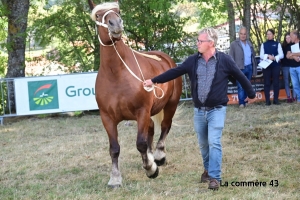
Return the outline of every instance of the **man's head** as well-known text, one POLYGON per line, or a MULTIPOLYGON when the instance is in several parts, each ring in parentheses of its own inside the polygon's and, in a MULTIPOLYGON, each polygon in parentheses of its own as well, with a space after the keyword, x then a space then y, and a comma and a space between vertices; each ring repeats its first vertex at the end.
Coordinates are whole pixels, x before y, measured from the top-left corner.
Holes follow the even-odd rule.
POLYGON ((247 31, 246 27, 241 26, 239 32, 239 39, 243 42, 245 42, 247 39, 247 31))
POLYGON ((299 41, 299 31, 295 30, 293 30, 293 32, 292 30, 290 34, 291 40, 293 43, 298 43, 299 41))
POLYGON ((204 53, 208 51, 208 50, 215 49, 216 43, 217 45, 218 36, 216 32, 213 28, 205 28, 201 30, 198 35, 197 42, 198 50, 200 53, 204 53))

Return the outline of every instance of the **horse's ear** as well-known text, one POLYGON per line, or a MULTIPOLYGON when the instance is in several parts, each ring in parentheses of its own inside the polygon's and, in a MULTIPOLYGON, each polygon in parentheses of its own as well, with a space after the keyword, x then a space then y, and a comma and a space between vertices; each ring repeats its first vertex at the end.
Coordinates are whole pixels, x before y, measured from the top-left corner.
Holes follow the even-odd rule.
POLYGON ((92 0, 88 0, 88 4, 89 4, 91 10, 94 10, 92 9, 96 6, 92 0))

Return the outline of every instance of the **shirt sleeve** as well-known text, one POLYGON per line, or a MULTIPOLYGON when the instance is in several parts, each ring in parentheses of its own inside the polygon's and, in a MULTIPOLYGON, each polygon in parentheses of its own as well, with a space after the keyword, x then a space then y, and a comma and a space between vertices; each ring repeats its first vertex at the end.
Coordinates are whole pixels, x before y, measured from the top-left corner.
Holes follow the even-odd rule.
POLYGON ((268 56, 266 53, 265 55, 264 48, 263 44, 261 44, 260 53, 260 59, 262 60, 266 60, 268 56))
POLYGON ((282 48, 280 43, 278 43, 278 55, 275 56, 276 61, 279 62, 279 59, 280 61, 283 57, 284 59, 284 56, 282 48))

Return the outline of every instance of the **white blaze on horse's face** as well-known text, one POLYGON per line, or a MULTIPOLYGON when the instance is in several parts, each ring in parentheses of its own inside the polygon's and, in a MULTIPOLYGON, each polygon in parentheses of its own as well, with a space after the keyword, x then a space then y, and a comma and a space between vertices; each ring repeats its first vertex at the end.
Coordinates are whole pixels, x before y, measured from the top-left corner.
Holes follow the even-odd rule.
POLYGON ((120 39, 122 35, 122 31, 124 30, 123 23, 123 21, 118 13, 112 10, 108 10, 103 14, 101 22, 97 21, 100 15, 99 16, 96 12, 96 19, 95 23, 100 26, 102 26, 108 29, 109 33, 113 38, 120 39))

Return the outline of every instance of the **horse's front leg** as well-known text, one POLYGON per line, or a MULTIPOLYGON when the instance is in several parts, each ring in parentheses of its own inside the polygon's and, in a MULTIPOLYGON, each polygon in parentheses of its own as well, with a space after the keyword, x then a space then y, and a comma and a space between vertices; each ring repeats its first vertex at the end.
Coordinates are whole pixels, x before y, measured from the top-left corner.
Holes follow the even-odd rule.
POLYGON ((139 116, 137 121, 138 123, 138 131, 136 144, 138 150, 141 154, 143 162, 143 167, 146 171, 146 175, 150 178, 155 178, 157 177, 159 173, 159 169, 157 165, 154 161, 154 157, 152 151, 153 132, 154 132, 153 128, 154 126, 152 120, 150 119, 150 115, 144 114, 146 115, 139 116), (148 135, 148 131, 150 127, 150 133, 149 138, 148 135))
POLYGON ((174 104, 167 104, 163 111, 164 111, 162 123, 161 121, 161 134, 157 143, 155 152, 154 153, 155 161, 158 166, 161 166, 167 163, 166 156, 166 152, 165 141, 168 134, 170 130, 172 122, 172 119, 176 110, 177 104, 178 103, 174 104))
POLYGON ((101 118, 104 126, 108 135, 109 139, 109 143, 110 145, 109 150, 112 161, 112 170, 110 175, 110 179, 108 183, 108 186, 115 188, 116 187, 120 187, 122 184, 122 178, 121 174, 119 170, 118 162, 118 158, 120 153, 120 146, 118 142, 117 122, 115 122, 106 115, 103 113, 101 113, 101 118))

